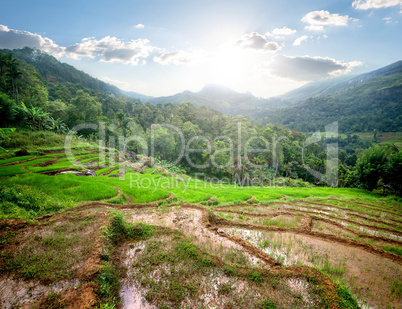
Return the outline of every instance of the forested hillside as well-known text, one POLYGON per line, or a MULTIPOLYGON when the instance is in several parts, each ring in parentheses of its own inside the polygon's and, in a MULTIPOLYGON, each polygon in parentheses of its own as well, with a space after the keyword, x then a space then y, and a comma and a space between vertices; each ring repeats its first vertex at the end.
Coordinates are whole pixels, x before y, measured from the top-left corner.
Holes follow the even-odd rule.
POLYGON ((122 94, 120 89, 95 78, 82 71, 78 70, 69 64, 59 62, 56 58, 40 50, 27 47, 22 49, 8 50, 0 50, 0 53, 11 53, 14 58, 24 61, 34 67, 44 80, 48 86, 52 86, 52 83, 72 84, 78 87, 82 87, 103 92, 107 94, 112 94, 119 97, 122 94))
MULTIPOLYGON (((346 82, 334 83, 330 81, 316 84, 317 88, 306 86, 289 94, 289 98, 306 98, 305 90, 311 89, 310 97, 294 106, 267 112, 258 120, 264 123, 281 123, 292 129, 309 133, 335 121, 339 121, 339 131, 346 133, 372 131, 389 131, 393 132, 402 131, 402 60, 387 67, 356 77, 346 82)), ((286 94, 283 98, 287 98, 286 94)))

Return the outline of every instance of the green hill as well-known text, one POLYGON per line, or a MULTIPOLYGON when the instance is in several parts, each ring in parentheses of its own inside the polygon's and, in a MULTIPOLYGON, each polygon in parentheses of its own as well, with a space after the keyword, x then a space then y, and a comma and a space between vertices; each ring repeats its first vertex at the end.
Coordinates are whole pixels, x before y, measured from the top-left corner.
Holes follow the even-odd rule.
MULTIPOLYGON (((314 131, 326 125, 335 121, 339 121, 339 130, 343 132, 386 131, 396 132, 402 130, 402 60, 391 65, 372 72, 355 77, 346 82, 342 82, 331 86, 331 89, 338 89, 329 95, 325 95, 325 91, 330 91, 324 89, 321 95, 309 98, 301 102, 294 106, 266 112, 259 120, 264 123, 280 123, 285 125, 292 129, 306 132, 310 131, 314 131)), ((301 89, 298 94, 304 93, 301 89)))
POLYGON ((0 50, 1 53, 11 53, 13 57, 24 61, 33 66, 47 83, 60 83, 64 84, 68 83, 77 85, 92 90, 97 90, 107 94, 112 94, 116 96, 122 95, 121 91, 115 86, 108 84, 85 73, 68 64, 60 62, 54 57, 40 50, 27 47, 22 49, 8 50, 0 50))

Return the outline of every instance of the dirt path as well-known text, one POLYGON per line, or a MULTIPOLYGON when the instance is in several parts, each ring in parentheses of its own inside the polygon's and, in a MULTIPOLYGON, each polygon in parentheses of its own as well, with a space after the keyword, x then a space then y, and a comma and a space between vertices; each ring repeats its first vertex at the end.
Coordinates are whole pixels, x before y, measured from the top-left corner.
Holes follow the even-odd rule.
POLYGON ((208 204, 212 202, 215 198, 212 194, 211 197, 205 202, 208 204))
POLYGON ((32 171, 28 170, 26 166, 22 166, 21 169, 23 169, 27 171, 29 173, 34 173, 32 171))
POLYGON ((252 201, 254 201, 256 199, 252 194, 251 197, 244 202, 247 203, 252 203, 252 201))
POLYGON ((170 201, 175 197, 173 193, 171 192, 169 192, 169 197, 165 198, 166 199, 162 199, 152 202, 155 203, 161 203, 170 201))
POLYGON ((102 199, 102 201, 108 201, 118 198, 123 194, 120 188, 116 187, 113 188, 117 190, 117 194, 114 196, 106 199, 102 199))

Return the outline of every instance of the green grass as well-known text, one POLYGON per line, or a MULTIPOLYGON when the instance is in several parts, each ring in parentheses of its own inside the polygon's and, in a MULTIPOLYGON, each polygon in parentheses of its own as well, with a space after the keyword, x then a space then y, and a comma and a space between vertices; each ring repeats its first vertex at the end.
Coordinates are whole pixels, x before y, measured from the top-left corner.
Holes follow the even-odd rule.
POLYGON ((34 233, 24 237, 15 237, 9 242, 14 243, 19 246, 13 253, 9 252, 3 253, 0 257, 0 272, 12 272, 25 279, 25 280, 36 279, 46 283, 75 278, 82 265, 79 265, 85 260, 90 251, 94 231, 93 227, 97 221, 94 216, 87 215, 69 218, 55 224, 56 222, 49 223, 49 227, 47 233, 43 234, 39 228, 34 233))
MULTIPOLYGON (((10 140, 4 140, 0 141, 0 146, 10 151, 14 151, 18 149, 25 149, 31 152, 33 151, 36 152, 46 150, 64 150, 65 139, 65 135, 57 134, 53 132, 47 131, 33 131, 22 129, 18 129, 14 132, 9 134, 10 140)), ((72 140, 72 147, 78 149, 97 149, 97 145, 74 137, 72 140)))
MULTIPOLYGON (((46 205, 54 203, 61 206, 63 208, 67 208, 73 205, 87 201, 101 200, 112 197, 116 194, 116 190, 107 184, 107 181, 90 177, 81 177, 70 174, 63 174, 54 176, 50 176, 39 174, 26 174, 20 177, 4 178, 0 179, 0 186, 11 188, 18 188, 24 185, 24 191, 28 192, 29 189, 33 190, 36 199, 40 200, 43 199, 44 211, 46 213, 56 211, 51 207, 47 208, 46 205)), ((5 215, 9 217, 12 215, 6 212, 3 205, 0 215, 5 215)))
POLYGON ((391 252, 400 256, 402 256, 402 248, 400 247, 398 247, 386 245, 385 247, 384 245, 384 250, 389 251, 387 252, 391 252))
POLYGON ((73 203, 65 199, 58 199, 51 195, 46 194, 37 188, 28 186, 15 185, 11 187, 7 186, 0 186, 0 218, 11 218, 28 219, 40 215, 54 212, 66 208, 71 207, 73 203))
POLYGON ((118 165, 110 166, 106 167, 102 169, 100 169, 95 172, 97 176, 99 176, 104 173, 106 173, 111 170, 116 169, 118 169, 120 166, 120 164, 116 164, 118 165))
POLYGON ((339 306, 340 308, 349 309, 358 309, 360 308, 357 302, 352 296, 347 287, 342 285, 339 285, 337 288, 338 299, 339 306))
POLYGON ((25 156, 13 157, 6 159, 0 160, 0 165, 2 165, 15 162, 18 161, 26 160, 30 159, 34 157, 34 155, 29 155, 25 156))
POLYGON ((402 299, 402 280, 397 279, 397 280, 394 281, 391 288, 391 294, 392 294, 394 298, 398 299, 402 299))

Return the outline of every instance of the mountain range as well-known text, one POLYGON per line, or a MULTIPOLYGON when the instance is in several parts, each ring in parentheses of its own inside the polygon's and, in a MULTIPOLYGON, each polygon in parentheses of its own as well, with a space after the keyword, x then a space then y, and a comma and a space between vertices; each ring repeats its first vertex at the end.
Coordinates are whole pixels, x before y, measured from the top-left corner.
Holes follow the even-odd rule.
POLYGON ((267 111, 261 114, 257 121, 265 123, 280 123, 292 129, 311 132, 333 122, 338 121, 340 131, 345 133, 349 132, 380 131, 402 131, 402 60, 374 71, 356 76, 346 80, 336 79, 313 83, 309 84, 282 96, 284 100, 289 99, 296 103, 291 106, 284 107, 271 111, 267 111))
POLYGON ((281 123, 288 127, 299 131, 310 132, 319 129, 337 120, 341 132, 388 131, 402 131, 402 61, 398 61, 383 68, 356 76, 345 76, 313 82, 280 96, 267 99, 258 98, 249 93, 239 93, 227 88, 216 85, 208 85, 198 92, 185 91, 172 96, 153 98, 148 101, 154 104, 170 102, 172 103, 191 102, 196 105, 206 105, 229 115, 243 115, 248 116, 255 121, 261 123, 281 123))

